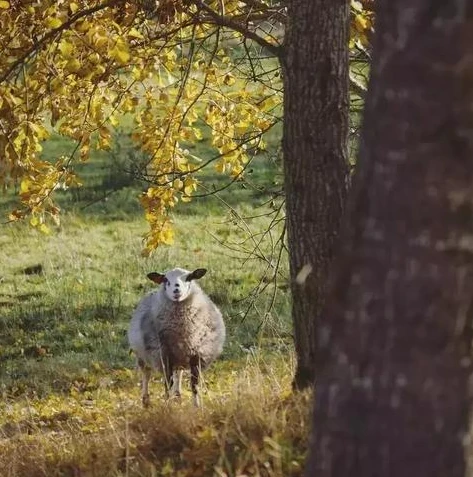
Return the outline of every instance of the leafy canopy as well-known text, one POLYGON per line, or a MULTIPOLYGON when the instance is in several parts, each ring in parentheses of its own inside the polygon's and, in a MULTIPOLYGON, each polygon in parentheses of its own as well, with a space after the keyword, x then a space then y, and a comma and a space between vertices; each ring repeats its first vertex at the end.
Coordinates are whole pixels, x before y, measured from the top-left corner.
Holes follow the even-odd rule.
MULTIPOLYGON (((124 119, 131 124, 133 141, 149 157, 140 177, 150 185, 140 198, 150 228, 146 236, 145 253, 149 253, 161 243, 170 244, 173 238, 171 212, 178 201, 190 201, 198 188, 200 172, 210 164, 219 172, 236 180, 242 176, 250 158, 248 150, 264 147, 263 136, 280 118, 282 97, 279 67, 274 58, 280 54, 285 11, 283 2, 275 0, 225 0, 213 1, 167 0, 161 1, 12 0, 0 2, 0 179, 4 188, 19 183, 20 206, 10 214, 10 221, 29 216, 31 225, 48 233, 50 222, 58 223, 60 210, 54 200, 53 190, 81 185, 74 171, 76 163, 88 161, 92 149, 110 149, 113 139, 113 131, 124 119), (71 138, 77 144, 71 155, 58 157, 44 157, 41 145, 53 132, 71 138), (215 154, 213 158, 202 158, 190 153, 188 145, 203 138, 204 133, 209 135, 215 154)), ((352 48, 364 48, 367 44, 366 32, 371 29, 371 18, 360 2, 352 1, 353 33, 352 48)))

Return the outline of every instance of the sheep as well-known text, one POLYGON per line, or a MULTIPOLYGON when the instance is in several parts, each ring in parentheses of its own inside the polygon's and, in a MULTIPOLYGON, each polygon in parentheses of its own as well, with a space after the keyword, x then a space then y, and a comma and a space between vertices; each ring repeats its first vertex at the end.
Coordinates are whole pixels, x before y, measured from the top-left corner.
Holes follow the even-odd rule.
POLYGON ((195 281, 203 277, 208 270, 200 268, 191 272, 181 268, 176 268, 163 274, 155 272, 150 273, 146 276, 161 287, 144 297, 137 306, 132 316, 128 332, 128 341, 137 358, 137 362, 142 374, 142 404, 146 407, 150 404, 148 386, 152 370, 156 369, 164 374, 165 387, 167 398, 180 397, 182 370, 190 367, 193 404, 200 407, 198 388, 200 372, 211 364, 222 352, 225 339, 225 326, 221 312, 195 281))

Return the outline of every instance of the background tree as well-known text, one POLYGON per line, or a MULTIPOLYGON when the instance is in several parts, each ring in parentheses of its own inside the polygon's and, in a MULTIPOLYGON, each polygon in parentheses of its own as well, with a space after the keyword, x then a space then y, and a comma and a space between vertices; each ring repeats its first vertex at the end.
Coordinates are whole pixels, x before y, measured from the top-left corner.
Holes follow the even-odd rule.
POLYGON ((294 384, 298 388, 303 388, 313 383, 316 348, 316 320, 323 306, 328 272, 344 206, 347 187, 348 163, 347 151, 348 129, 349 58, 348 53, 349 25, 349 3, 345 0, 293 0, 288 3, 288 21, 285 40, 283 61, 284 93, 284 135, 283 140, 286 207, 293 305, 293 317, 298 361, 294 384), (298 273, 305 274, 311 272, 307 280, 298 279, 298 273))
POLYGON ((320 319, 317 384, 311 451, 306 475, 329 476, 367 475, 460 477, 466 475, 465 455, 470 450, 469 416, 471 408, 471 330, 473 314, 473 167, 473 115, 471 107, 473 96, 473 50, 473 8, 462 1, 437 2, 429 0, 404 1, 378 0, 372 71, 363 130, 360 166, 351 199, 347 225, 328 304, 320 319))

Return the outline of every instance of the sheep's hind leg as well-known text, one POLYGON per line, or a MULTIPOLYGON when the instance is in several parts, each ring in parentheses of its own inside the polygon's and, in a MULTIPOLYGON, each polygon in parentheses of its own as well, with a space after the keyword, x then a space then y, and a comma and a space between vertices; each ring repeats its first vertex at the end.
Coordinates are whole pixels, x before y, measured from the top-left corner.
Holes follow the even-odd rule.
POLYGON ((196 407, 200 407, 200 399, 198 387, 200 374, 200 361, 198 357, 192 357, 190 361, 191 382, 191 386, 193 397, 193 402, 196 407))
POLYGON ((151 369, 142 359, 138 359, 138 365, 141 371, 142 377, 141 391, 142 397, 142 403, 144 407, 148 407, 150 403, 149 392, 149 383, 151 375, 151 369))

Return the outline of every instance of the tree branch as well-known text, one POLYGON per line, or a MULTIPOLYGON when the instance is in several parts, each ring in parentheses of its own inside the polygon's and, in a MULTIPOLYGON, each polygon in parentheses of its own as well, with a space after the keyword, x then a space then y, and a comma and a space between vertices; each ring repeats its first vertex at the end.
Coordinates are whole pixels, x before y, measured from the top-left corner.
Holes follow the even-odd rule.
POLYGON ((352 91, 363 99, 365 98, 367 91, 367 89, 365 85, 352 75, 350 74, 349 78, 350 88, 352 91))
POLYGON ((224 16, 217 13, 202 0, 195 0, 194 2, 201 10, 206 12, 218 26, 227 27, 244 35, 245 37, 254 41, 277 57, 281 56, 282 47, 273 44, 267 41, 255 32, 251 30, 245 25, 227 16, 224 16))

